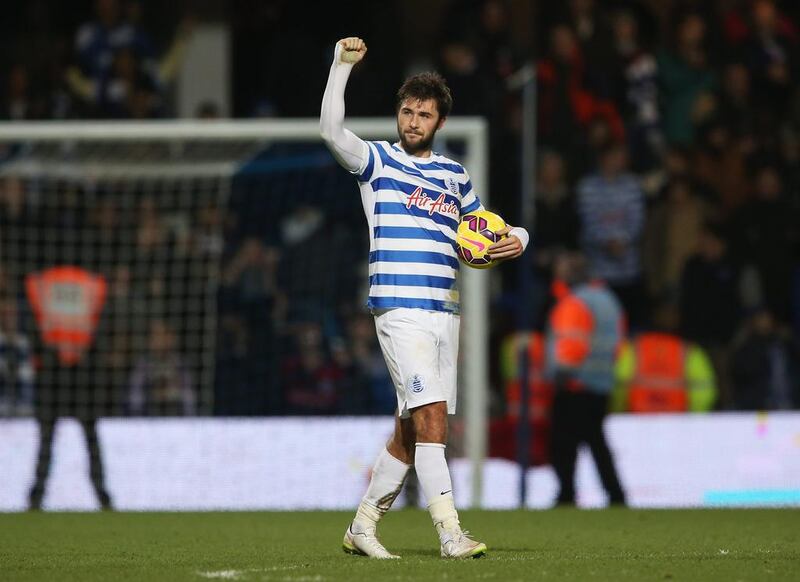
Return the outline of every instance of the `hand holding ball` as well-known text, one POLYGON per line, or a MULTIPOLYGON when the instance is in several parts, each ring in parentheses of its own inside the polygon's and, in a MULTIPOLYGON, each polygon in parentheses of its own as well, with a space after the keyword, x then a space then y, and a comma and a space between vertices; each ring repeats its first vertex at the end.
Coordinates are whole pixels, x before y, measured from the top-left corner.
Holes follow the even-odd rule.
POLYGON ((460 259, 468 266, 479 269, 486 269, 496 265, 499 261, 493 261, 489 254, 489 246, 507 237, 506 234, 499 235, 495 233, 507 227, 506 223, 499 215, 485 210, 480 210, 463 215, 457 230, 457 251, 460 259))

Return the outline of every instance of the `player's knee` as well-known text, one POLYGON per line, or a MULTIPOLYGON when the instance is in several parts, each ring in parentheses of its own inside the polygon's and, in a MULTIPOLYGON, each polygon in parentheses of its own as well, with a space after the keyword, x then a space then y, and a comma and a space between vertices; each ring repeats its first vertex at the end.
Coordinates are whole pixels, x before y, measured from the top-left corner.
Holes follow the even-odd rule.
POLYGON ((406 435, 395 432, 392 436, 387 444, 387 451, 395 458, 407 464, 413 464, 413 442, 409 443, 410 442, 406 435))

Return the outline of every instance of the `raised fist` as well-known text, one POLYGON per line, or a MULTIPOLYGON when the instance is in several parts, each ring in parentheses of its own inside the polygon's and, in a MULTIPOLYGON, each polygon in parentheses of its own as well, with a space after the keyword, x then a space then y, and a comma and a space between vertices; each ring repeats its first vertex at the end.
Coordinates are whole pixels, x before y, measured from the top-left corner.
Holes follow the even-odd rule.
POLYGON ((348 37, 338 41, 336 52, 341 63, 355 64, 361 61, 365 55, 367 51, 366 45, 362 39, 357 37, 348 37))

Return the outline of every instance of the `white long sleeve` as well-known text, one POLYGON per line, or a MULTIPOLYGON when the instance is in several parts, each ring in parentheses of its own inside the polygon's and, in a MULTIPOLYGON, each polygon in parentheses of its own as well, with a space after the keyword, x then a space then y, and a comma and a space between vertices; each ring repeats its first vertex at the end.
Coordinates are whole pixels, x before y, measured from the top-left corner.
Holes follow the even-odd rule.
POLYGON ((369 156, 368 145, 352 132, 344 128, 344 119, 345 113, 344 94, 346 85, 353 65, 340 62, 339 58, 341 47, 337 44, 322 102, 320 122, 320 133, 327 146, 340 165, 352 173, 360 173, 367 165, 369 156))
POLYGON ((524 227, 514 227, 510 230, 509 235, 515 235, 520 241, 523 247, 523 253, 528 246, 529 240, 529 234, 524 227))

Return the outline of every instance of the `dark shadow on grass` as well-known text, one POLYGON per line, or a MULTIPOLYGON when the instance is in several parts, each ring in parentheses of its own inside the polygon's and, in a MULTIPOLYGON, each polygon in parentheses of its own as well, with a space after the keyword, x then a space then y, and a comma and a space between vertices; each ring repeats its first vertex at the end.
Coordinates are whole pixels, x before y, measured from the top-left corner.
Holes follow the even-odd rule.
POLYGON ((438 558, 440 557, 439 550, 437 549, 426 550, 422 549, 411 549, 393 548, 393 552, 403 557, 410 557, 412 556, 417 557, 438 558))
POLYGON ((530 548, 523 548, 501 547, 497 547, 491 546, 493 547, 489 547, 489 552, 508 552, 529 553, 537 551, 530 548))

